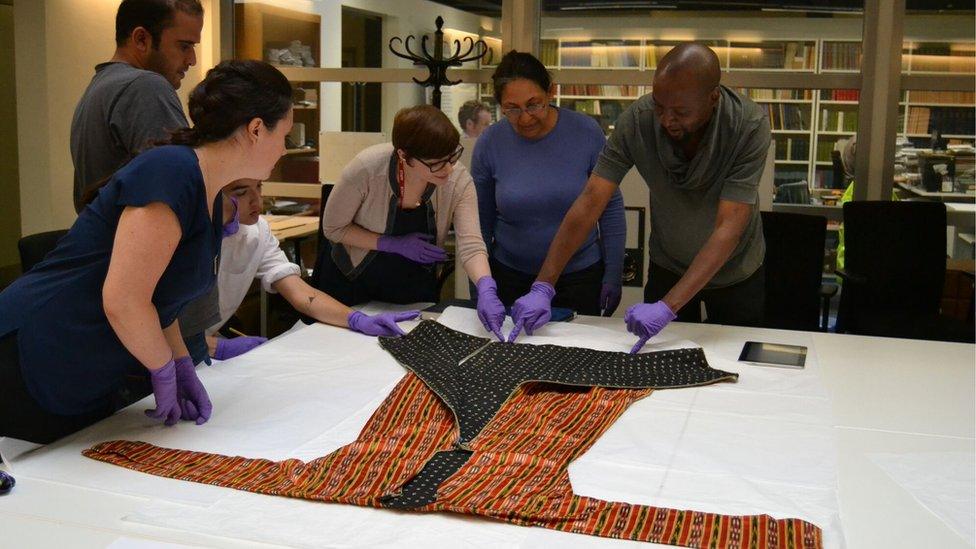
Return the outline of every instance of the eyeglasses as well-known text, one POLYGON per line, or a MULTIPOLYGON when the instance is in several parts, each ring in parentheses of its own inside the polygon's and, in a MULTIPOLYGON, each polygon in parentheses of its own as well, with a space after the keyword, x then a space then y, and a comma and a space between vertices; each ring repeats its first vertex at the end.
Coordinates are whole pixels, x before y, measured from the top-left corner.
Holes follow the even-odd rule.
POLYGON ((441 171, 449 164, 453 166, 457 164, 464 150, 463 146, 459 146, 448 158, 430 162, 428 162, 418 158, 416 160, 426 166, 433 174, 441 171))
POLYGON ((508 118, 513 119, 519 118, 523 112, 527 113, 532 116, 536 116, 544 111, 549 105, 546 103, 540 103, 536 104, 530 104, 523 108, 514 107, 501 110, 502 114, 508 118))

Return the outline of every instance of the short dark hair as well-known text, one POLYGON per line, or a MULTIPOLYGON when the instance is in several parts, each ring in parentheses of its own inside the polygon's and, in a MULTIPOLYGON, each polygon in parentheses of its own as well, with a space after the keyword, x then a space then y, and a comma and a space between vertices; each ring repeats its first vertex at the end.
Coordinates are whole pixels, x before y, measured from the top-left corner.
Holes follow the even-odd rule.
POLYGON ((411 158, 432 159, 438 159, 446 157, 455 152, 460 142, 460 136, 458 131, 445 114, 439 109, 430 105, 419 105, 402 109, 396 114, 392 131, 392 141, 394 148, 402 150, 411 158))
POLYGON ((129 39, 133 31, 139 27, 146 28, 153 40, 153 47, 158 48, 162 31, 172 25, 176 10, 192 16, 202 16, 204 12, 199 0, 123 0, 118 9, 116 17, 116 47, 122 47, 129 39))
POLYGON ((477 119, 480 112, 490 112, 488 107, 482 102, 475 100, 469 100, 462 105, 458 112, 458 120, 461 127, 463 130, 465 128, 466 122, 471 121, 477 123, 477 119))
POLYGON ((526 79, 536 83, 541 89, 548 93, 552 83, 552 77, 541 61, 529 53, 512 50, 505 54, 493 73, 492 78, 495 99, 500 103, 504 87, 510 82, 517 79, 526 79))

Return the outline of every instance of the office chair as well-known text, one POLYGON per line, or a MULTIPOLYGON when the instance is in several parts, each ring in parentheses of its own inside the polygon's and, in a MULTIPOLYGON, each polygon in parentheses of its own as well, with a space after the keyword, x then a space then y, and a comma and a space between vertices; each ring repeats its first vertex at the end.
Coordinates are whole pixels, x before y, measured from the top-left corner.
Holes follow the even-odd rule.
POLYGON ((846 189, 848 183, 841 156, 841 151, 835 149, 831 151, 832 174, 833 178, 830 188, 835 189, 846 189))
POLYGON ((26 273, 38 263, 42 261, 46 255, 56 247, 57 243, 69 231, 66 229, 39 233, 22 237, 18 242, 18 248, 21 262, 22 272, 26 273))
POLYGON ((939 315, 946 270, 946 209, 943 203, 929 202, 856 201, 844 204, 845 239, 846 243, 845 268, 837 272, 843 281, 838 316, 837 331, 866 335, 953 341, 973 341, 972 327, 939 315))
MULTIPOLYGON (((816 331, 823 328, 819 324, 823 292, 822 276, 827 222, 826 217, 801 214, 777 212, 762 212, 763 233, 766 245, 765 266, 765 327, 782 329, 816 331)), ((829 296, 826 303, 829 308, 829 296)))
POLYGON ((776 189, 776 193, 773 202, 776 203, 801 204, 811 204, 809 185, 807 181, 796 181, 798 182, 784 183, 779 185, 776 189))

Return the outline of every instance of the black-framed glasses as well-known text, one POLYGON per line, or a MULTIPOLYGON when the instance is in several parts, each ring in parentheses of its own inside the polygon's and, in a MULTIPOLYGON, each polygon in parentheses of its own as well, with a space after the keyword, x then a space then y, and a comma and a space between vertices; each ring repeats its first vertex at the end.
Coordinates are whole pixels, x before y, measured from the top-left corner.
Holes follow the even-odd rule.
POLYGON ((522 114, 524 112, 532 116, 536 116, 545 111, 548 106, 548 103, 539 103, 537 104, 530 104, 523 108, 514 107, 510 108, 501 109, 501 113, 508 118, 513 119, 519 118, 522 114))
POLYGON ((417 160, 428 168, 433 174, 441 171, 449 164, 453 166, 457 164, 464 150, 463 146, 459 145, 457 149, 448 158, 430 162, 417 158, 417 160))

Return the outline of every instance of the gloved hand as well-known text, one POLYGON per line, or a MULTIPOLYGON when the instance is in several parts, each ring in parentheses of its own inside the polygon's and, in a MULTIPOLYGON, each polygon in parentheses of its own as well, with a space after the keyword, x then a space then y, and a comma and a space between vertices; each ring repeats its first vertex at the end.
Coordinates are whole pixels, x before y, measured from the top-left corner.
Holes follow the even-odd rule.
POLYGON ((498 298, 496 281, 489 275, 480 277, 476 285, 478 294, 477 303, 477 308, 478 316, 487 331, 491 332, 497 337, 499 341, 505 341, 501 331, 505 316, 505 307, 498 298))
POLYGON ((181 357, 175 361, 177 393, 183 420, 195 421, 197 425, 203 425, 211 416, 213 407, 208 394, 205 388, 196 375, 194 363, 190 357, 181 357))
POLYGON ((638 336, 639 340, 630 351, 631 355, 637 353, 650 338, 658 334, 668 323, 676 318, 676 314, 662 301, 658 301, 652 304, 640 303, 632 306, 626 311, 625 320, 628 331, 638 336))
POLYGON ((529 336, 536 330, 546 324, 551 319, 551 301, 556 293, 554 287, 548 283, 538 281, 532 284, 530 291, 515 302, 511 309, 511 315, 515 325, 508 339, 509 343, 514 342, 523 328, 529 336))
POLYGON ((146 410, 145 414, 149 417, 157 420, 162 419, 167 426, 175 425, 180 419, 182 414, 178 399, 176 372, 176 366, 174 360, 170 360, 163 367, 156 370, 150 370, 150 378, 156 405, 155 410, 146 410))
POLYGON ((434 239, 432 235, 416 232, 401 236, 393 236, 385 235, 378 238, 377 249, 382 252, 398 254, 417 263, 424 264, 429 264, 441 261, 445 261, 448 257, 446 251, 430 242, 434 239))
POLYGON ((619 305, 622 294, 622 286, 619 284, 614 284, 602 283, 599 301, 599 305, 603 316, 610 317, 619 305))
POLYGON ((405 333, 397 324, 398 322, 412 320, 420 316, 420 311, 414 310, 410 311, 395 313, 382 313, 370 316, 358 311, 353 311, 347 318, 348 326, 352 330, 366 335, 392 337, 405 335, 405 333))
POLYGON ((236 197, 228 197, 234 206, 234 215, 231 220, 223 225, 222 233, 224 238, 234 235, 239 231, 239 213, 237 196, 236 197))
POLYGON ((266 342, 267 338, 255 336, 241 336, 228 339, 218 338, 215 351, 213 358, 220 360, 226 360, 241 355, 266 342))

